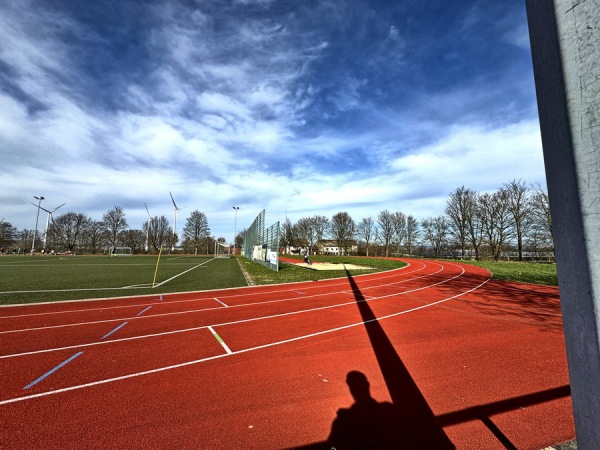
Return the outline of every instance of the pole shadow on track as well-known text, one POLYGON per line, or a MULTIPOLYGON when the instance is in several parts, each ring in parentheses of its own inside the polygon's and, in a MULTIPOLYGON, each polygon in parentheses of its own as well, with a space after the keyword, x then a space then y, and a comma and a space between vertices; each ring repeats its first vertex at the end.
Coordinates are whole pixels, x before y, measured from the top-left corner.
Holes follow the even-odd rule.
POLYGON ((338 414, 333 422, 328 440, 294 448, 304 450, 329 449, 455 449, 454 445, 445 434, 442 427, 473 421, 479 421, 486 426, 506 449, 517 449, 514 445, 491 420, 493 416, 527 407, 565 398, 570 396, 570 387, 565 385, 534 393, 523 395, 440 415, 436 418, 391 342, 361 292, 351 274, 347 274, 358 307, 377 360, 393 403, 386 402, 380 403, 371 397, 367 377, 359 371, 352 371, 347 374, 346 382, 355 401, 351 407, 338 410, 338 414))
POLYGON ((346 380, 351 394, 356 402, 351 407, 338 410, 337 416, 333 422, 330 435, 327 441, 302 447, 304 449, 334 449, 338 450, 351 449, 431 449, 442 450, 455 448, 436 420, 432 411, 361 292, 351 274, 346 272, 370 341, 393 403, 377 401, 370 396, 369 383, 365 375, 357 371, 348 372, 346 380))

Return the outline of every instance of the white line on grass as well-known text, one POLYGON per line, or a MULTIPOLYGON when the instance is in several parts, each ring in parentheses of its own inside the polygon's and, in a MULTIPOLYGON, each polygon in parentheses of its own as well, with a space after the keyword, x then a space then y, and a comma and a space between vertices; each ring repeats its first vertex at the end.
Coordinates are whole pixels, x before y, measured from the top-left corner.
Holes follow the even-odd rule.
POLYGON ((159 287, 171 281, 176 278, 185 274, 193 270, 206 264, 214 259, 215 258, 213 258, 195 266, 164 281, 155 285, 155 287, 159 287))
POLYGON ((381 317, 334 328, 292 338, 274 342, 232 352, 199 359, 182 363, 116 377, 64 388, 16 398, 0 401, 0 406, 4 405, 57 394, 81 389, 133 378, 162 372, 170 370, 176 369, 226 357, 250 352, 306 339, 351 328, 373 322, 383 320, 417 311, 446 302, 477 290, 492 278, 488 278, 477 286, 471 289, 456 295, 435 302, 381 317))
MULTIPOLYGON (((84 288, 62 289, 38 290, 12 291, 0 291, 0 294, 17 294, 46 293, 63 292, 102 291, 119 290, 138 289, 151 288, 153 284, 142 284, 138 285, 133 285, 120 287, 100 288, 84 288)), ((180 273, 160 283, 154 285, 154 287, 159 287, 174 279, 211 261, 212 259, 206 261, 180 273)), ((130 266, 134 264, 120 264, 123 265, 130 266)), ((137 264, 146 266, 149 264, 137 264)), ((106 265, 100 265, 104 267, 106 265)))
MULTIPOLYGON (((208 328, 208 326, 199 326, 190 328, 132 337, 92 343, 75 345, 63 347, 33 351, 16 354, 0 356, 0 359, 6 359, 10 358, 64 350, 82 348, 111 343, 115 343, 182 333, 196 331, 208 328)), ((213 324, 210 326, 216 327, 239 324, 300 314, 318 311, 356 304, 356 300, 351 300, 353 301, 302 310, 244 319, 240 320, 213 324)), ((407 291, 392 293, 377 297, 371 297, 362 301, 375 301, 396 296, 400 296, 429 288, 449 281, 460 276, 464 273, 464 268, 462 273, 444 281, 430 285, 424 286, 407 291)), ((352 291, 346 291, 345 293, 354 292, 352 291)), ((490 277, 484 283, 489 281, 490 277)))
MULTIPOLYGON (((109 319, 105 320, 84 322, 23 329, 14 330, 0 331, 0 335, 4 334, 51 329, 77 326, 92 325, 102 323, 107 323, 121 321, 125 319, 145 319, 176 315, 209 311, 222 308, 219 307, 215 308, 206 308, 195 310, 188 310, 165 313, 142 317, 133 317, 109 319)), ((249 303, 230 306, 232 308, 245 307, 300 300, 306 300, 313 298, 333 295, 329 292, 320 294, 313 294, 309 296, 295 297, 276 300, 249 303)), ((380 288, 386 286, 393 286, 438 274, 445 268, 440 264, 440 269, 435 272, 410 279, 383 285, 384 284, 362 288, 363 291, 370 289, 380 288)), ((465 269, 461 268, 462 272, 458 275, 438 283, 433 284, 428 286, 434 286, 438 284, 444 283, 462 275, 465 269)), ((338 294, 353 292, 352 289, 335 292, 338 294)), ((347 286, 347 282, 343 283, 339 283, 347 286)), ((336 285, 327 285, 328 288, 336 285)), ((274 291, 278 293, 283 291, 274 291)), ((404 291, 408 293, 413 291, 404 291)))

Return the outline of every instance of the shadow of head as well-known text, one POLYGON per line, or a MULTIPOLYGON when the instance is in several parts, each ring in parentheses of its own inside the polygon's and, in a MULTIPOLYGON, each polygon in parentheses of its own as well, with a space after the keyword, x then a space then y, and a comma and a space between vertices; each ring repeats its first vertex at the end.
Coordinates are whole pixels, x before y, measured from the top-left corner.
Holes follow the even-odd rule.
POLYGON ((370 389, 370 385, 366 376, 362 372, 356 371, 352 371, 347 374, 346 381, 348 385, 351 394, 356 402, 359 403, 371 399, 370 389))

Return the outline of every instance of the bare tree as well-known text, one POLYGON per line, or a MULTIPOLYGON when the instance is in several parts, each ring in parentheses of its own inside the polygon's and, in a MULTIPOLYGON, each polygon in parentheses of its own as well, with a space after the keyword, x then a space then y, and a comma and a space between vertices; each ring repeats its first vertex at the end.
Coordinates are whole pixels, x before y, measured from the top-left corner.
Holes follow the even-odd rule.
POLYGON ((105 235, 104 230, 105 226, 103 222, 92 220, 90 220, 87 227, 82 231, 81 237, 81 241, 84 246, 94 255, 101 246, 102 246, 104 239, 103 239, 105 235))
POLYGON ((424 240, 430 245, 436 258, 440 257, 444 248, 447 246, 447 238, 449 234, 449 222, 446 216, 437 216, 424 219, 422 220, 421 225, 424 240))
POLYGON ((120 243, 124 246, 131 248, 133 254, 139 253, 144 248, 145 244, 146 235, 142 230, 134 229, 128 229, 119 233, 118 239, 120 243))
POLYGON ((116 206, 104 214, 102 220, 103 227, 110 245, 114 247, 118 242, 118 237, 119 233, 127 229, 128 226, 124 211, 121 207, 116 206))
POLYGON ((394 212, 392 216, 394 231, 394 242, 397 247, 397 252, 400 253, 400 248, 402 243, 406 236, 406 217, 404 213, 400 212, 394 212))
POLYGON ((498 261, 506 244, 514 237, 514 223, 509 204, 506 191, 501 190, 492 194, 487 193, 479 196, 479 204, 480 218, 482 222, 483 232, 492 257, 496 261, 498 261))
POLYGON ((234 241, 237 248, 243 249, 244 244, 246 236, 247 230, 248 229, 244 228, 240 230, 239 230, 236 235, 234 241))
POLYGON ((524 236, 529 230, 533 221, 533 207, 531 202, 530 193, 531 189, 521 180, 514 180, 509 183, 505 183, 501 189, 505 193, 509 209, 514 221, 514 231, 517 242, 518 258, 519 262, 523 260, 523 242, 524 236))
POLYGON ((483 223, 481 219, 481 211, 479 203, 479 194, 476 192, 468 189, 464 194, 463 198, 466 223, 466 228, 467 240, 475 254, 475 259, 480 260, 480 250, 483 240, 483 223))
POLYGON ((324 216, 315 215, 315 216, 308 218, 302 218, 298 220, 295 226, 296 235, 298 239, 298 243, 303 246, 306 246, 310 249, 315 246, 316 242, 322 239, 327 231, 329 224, 329 219, 324 216))
POLYGON ((314 230, 314 241, 311 245, 315 245, 318 241, 323 239, 329 228, 330 224, 329 220, 326 216, 316 215, 311 218, 312 226, 314 230))
POLYGON ((48 233, 53 235, 57 243, 72 252, 75 248, 83 231, 89 226, 90 220, 85 213, 68 212, 60 216, 56 219, 52 218, 52 224, 50 225, 48 233))
POLYGON ((420 233, 419 226, 419 222, 412 215, 408 215, 406 219, 406 249, 409 255, 413 255, 412 254, 413 247, 416 243, 420 233))
POLYGON ((365 243, 366 251, 366 256, 369 257, 369 247, 372 242, 376 239, 377 235, 377 231, 376 224, 372 217, 367 218, 363 218, 357 226, 356 232, 359 239, 360 240, 365 243))
POLYGON ((354 238, 356 226, 354 221, 347 212, 339 212, 332 217, 330 224, 329 231, 332 238, 336 241, 338 249, 340 250, 340 255, 346 254, 349 243, 354 238))
POLYGON ((285 250, 285 252, 288 252, 290 247, 295 246, 295 230, 289 218, 286 218, 283 224, 280 242, 280 244, 285 250))
POLYGON ((35 234, 35 241, 39 242, 40 238, 39 232, 37 233, 33 230, 23 229, 17 233, 17 243, 19 247, 18 253, 25 253, 26 249, 31 249, 33 240, 35 234))
POLYGON ((469 237, 470 222, 473 220, 475 205, 472 200, 475 192, 462 186, 449 194, 446 205, 445 212, 449 219, 450 233, 460 246, 461 252, 461 257, 464 258, 469 237))
POLYGON ((310 247, 315 240, 315 235, 310 218, 301 218, 296 222, 295 227, 299 245, 302 246, 310 247))
POLYGON ((387 210, 380 211, 378 215, 377 221, 379 229, 379 238, 381 239, 385 249, 385 256, 387 257, 389 254, 389 248, 394 239, 395 233, 395 228, 394 223, 393 214, 387 210))
POLYGON ((553 251, 554 247, 552 235, 552 221, 550 211, 548 192, 539 185, 533 186, 533 192, 531 197, 532 215, 532 221, 530 235, 530 239, 536 243, 535 248, 543 248, 547 251, 553 251))
POLYGON ((7 246, 14 244, 17 238, 17 231, 15 227, 11 223, 6 221, 3 218, 0 222, 0 247, 6 251, 7 246))
POLYGON ((210 236, 210 230, 206 214, 195 209, 186 220, 185 226, 183 230, 184 242, 184 246, 194 248, 194 254, 198 254, 199 249, 205 239, 210 236))
POLYGON ((172 231, 168 219, 164 216, 155 217, 144 225, 144 232, 148 232, 149 242, 153 249, 157 251, 165 245, 169 245, 172 241, 172 231), (150 229, 145 229, 150 223, 150 229))

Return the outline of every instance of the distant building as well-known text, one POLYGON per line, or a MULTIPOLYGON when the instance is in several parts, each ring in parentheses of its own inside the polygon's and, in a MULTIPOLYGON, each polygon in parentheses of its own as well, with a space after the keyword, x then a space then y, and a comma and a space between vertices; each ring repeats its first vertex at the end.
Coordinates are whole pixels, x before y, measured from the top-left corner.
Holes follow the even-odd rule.
POLYGON ((358 251, 358 244, 356 240, 349 240, 341 242, 342 246, 341 252, 336 240, 319 240, 316 244, 317 249, 317 253, 321 255, 356 255, 358 251))

